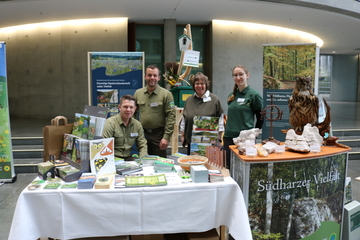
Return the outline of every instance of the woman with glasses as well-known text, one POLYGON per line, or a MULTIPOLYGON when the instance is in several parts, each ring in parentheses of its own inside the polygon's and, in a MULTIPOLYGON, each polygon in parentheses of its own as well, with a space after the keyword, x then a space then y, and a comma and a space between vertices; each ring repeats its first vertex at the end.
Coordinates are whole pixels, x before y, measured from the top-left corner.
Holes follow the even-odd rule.
POLYGON ((190 82, 191 81, 194 92, 195 91, 194 95, 188 97, 185 103, 183 113, 183 118, 180 125, 181 139, 183 146, 187 145, 187 155, 190 155, 190 148, 191 140, 193 125, 193 116, 200 116, 219 117, 219 138, 224 129, 223 120, 223 110, 219 98, 214 94, 209 92, 209 81, 207 76, 200 72, 189 77, 190 82))
POLYGON ((255 90, 251 88, 248 84, 248 79, 250 75, 246 67, 241 65, 233 67, 232 74, 235 84, 233 90, 229 95, 227 100, 228 104, 228 112, 224 136, 223 138, 224 142, 224 149, 226 152, 226 163, 228 168, 230 168, 230 152, 229 145, 234 145, 233 138, 238 137, 241 131, 251 129, 255 127, 261 129, 263 122, 261 115, 261 111, 263 107, 263 100, 260 94, 255 90), (255 122, 254 117, 256 117, 256 124, 255 122))

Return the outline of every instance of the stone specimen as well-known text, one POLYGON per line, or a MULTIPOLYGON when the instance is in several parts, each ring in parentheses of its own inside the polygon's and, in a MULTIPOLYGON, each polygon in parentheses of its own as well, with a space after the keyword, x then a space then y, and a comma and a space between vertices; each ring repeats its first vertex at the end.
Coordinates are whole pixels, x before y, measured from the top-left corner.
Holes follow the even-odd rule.
POLYGON ((300 135, 296 134, 294 130, 290 129, 287 133, 285 143, 285 147, 291 150, 299 152, 310 152, 310 146, 313 145, 317 145, 321 146, 323 142, 323 138, 319 133, 319 131, 317 127, 312 127, 310 123, 309 123, 304 126, 303 130, 302 135, 300 135))
POLYGON ((264 147, 260 145, 262 144, 259 144, 255 145, 255 147, 257 151, 257 155, 261 157, 267 157, 269 153, 267 152, 265 148, 262 148, 264 147))
POLYGON ((260 129, 258 128, 252 128, 254 129, 245 130, 241 131, 238 137, 237 138, 233 138, 234 144, 237 145, 240 154, 243 154, 245 151, 246 147, 252 144, 253 146, 255 143, 256 138, 260 133, 260 129))

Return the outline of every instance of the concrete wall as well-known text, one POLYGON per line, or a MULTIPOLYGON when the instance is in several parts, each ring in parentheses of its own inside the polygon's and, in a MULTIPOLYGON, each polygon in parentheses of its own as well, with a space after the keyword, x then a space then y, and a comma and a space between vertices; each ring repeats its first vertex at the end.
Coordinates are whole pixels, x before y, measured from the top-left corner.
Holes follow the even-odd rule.
MULTIPOLYGON (((1 31, 0 40, 6 41, 7 49, 7 58, 10 117, 43 118, 51 119, 59 114, 72 118, 76 112, 82 112, 84 105, 88 104, 88 64, 87 53, 105 51, 127 51, 127 18, 109 23, 97 22, 85 24, 67 24, 47 26, 34 26, 13 31, 1 31)), ((251 75, 248 83, 262 94, 262 52, 263 44, 302 44, 315 42, 307 34, 288 33, 284 31, 272 31, 254 26, 250 27, 238 22, 212 21, 211 30, 212 71, 211 69, 212 91, 220 97, 225 113, 227 113, 227 105, 226 100, 234 85, 230 70, 235 66, 241 64, 247 66, 251 75)), ((176 28, 175 21, 168 21, 166 26, 176 28)), ((169 60, 174 57, 170 54, 165 54, 169 60)), ((172 34, 176 33, 175 28, 172 34)), ((342 94, 338 96, 346 96, 342 94)))
POLYGON ((164 62, 175 62, 176 60, 176 43, 178 38, 176 34, 176 20, 174 19, 165 19, 164 22, 164 62))
POLYGON ((263 87, 263 51, 263 44, 295 44, 314 43, 313 39, 306 35, 292 32, 280 31, 272 31, 264 28, 260 28, 255 25, 250 27, 239 22, 213 21, 212 26, 212 52, 213 64, 212 68, 213 76, 213 91, 221 100, 225 114, 227 114, 227 96, 232 90, 234 85, 234 81, 231 75, 233 67, 237 65, 243 65, 247 67, 250 73, 248 84, 262 95, 263 87))
POLYGON ((84 107, 88 102, 88 52, 115 51, 127 51, 127 19, 122 18, 111 22, 91 22, 85 24, 81 22, 70 22, 59 25, 55 24, 50 26, 36 25, 29 26, 20 30, 13 31, 9 30, 0 34, 0 40, 6 41, 7 53, 8 85, 10 117, 45 118, 51 119, 58 115, 63 115, 71 119, 76 112, 82 112, 84 107))

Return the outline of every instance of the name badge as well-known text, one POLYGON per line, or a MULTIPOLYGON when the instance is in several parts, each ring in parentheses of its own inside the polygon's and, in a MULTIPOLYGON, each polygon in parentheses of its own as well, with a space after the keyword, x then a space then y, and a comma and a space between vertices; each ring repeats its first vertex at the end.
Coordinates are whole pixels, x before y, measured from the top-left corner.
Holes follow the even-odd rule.
POLYGON ((153 107, 157 107, 158 105, 158 103, 156 102, 150 103, 150 106, 153 107))
POLYGON ((207 98, 203 98, 203 102, 210 102, 211 101, 211 97, 205 97, 207 98))
POLYGON ((245 98, 239 98, 238 97, 237 102, 239 105, 243 105, 245 101, 245 98))
POLYGON ((138 133, 130 133, 130 136, 133 137, 137 137, 138 135, 138 133))

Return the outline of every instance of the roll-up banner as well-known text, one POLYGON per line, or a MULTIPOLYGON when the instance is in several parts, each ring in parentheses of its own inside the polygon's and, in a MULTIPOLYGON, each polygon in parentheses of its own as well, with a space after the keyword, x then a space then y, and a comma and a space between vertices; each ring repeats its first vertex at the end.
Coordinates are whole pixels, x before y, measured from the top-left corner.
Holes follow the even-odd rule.
POLYGON ((7 81, 6 58, 6 46, 5 42, 0 42, 0 182, 14 182, 16 179, 15 171, 13 163, 12 145, 11 138, 10 120, 9 113, 8 95, 7 88, 7 81))

